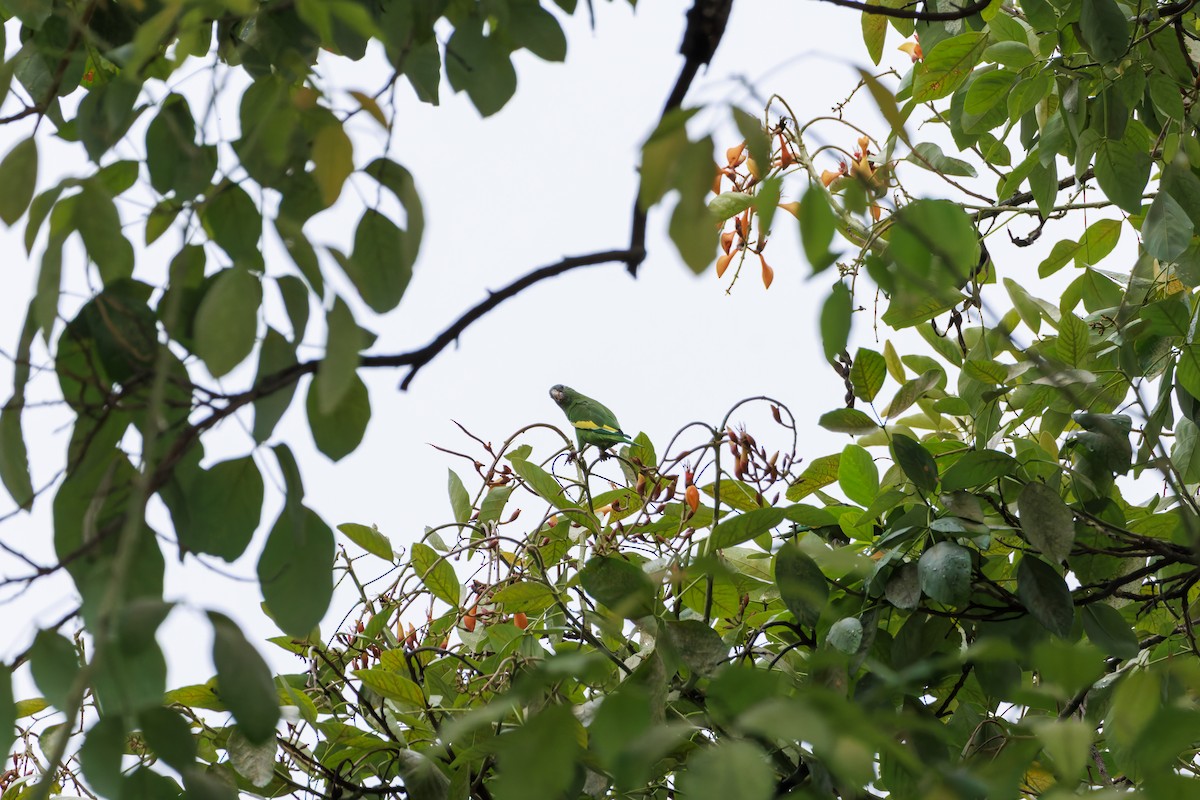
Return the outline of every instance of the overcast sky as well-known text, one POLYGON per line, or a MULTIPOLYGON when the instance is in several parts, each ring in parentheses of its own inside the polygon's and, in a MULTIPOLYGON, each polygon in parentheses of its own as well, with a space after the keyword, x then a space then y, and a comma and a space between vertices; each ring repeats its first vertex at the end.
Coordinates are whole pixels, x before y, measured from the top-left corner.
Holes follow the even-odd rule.
MULTIPOLYGON (((406 393, 396 390, 403 371, 369 372, 373 417, 362 447, 335 465, 313 448, 303 416, 304 385, 275 438, 291 444, 302 467, 309 503, 332 526, 345 522, 375 523, 399 546, 412 542, 426 527, 451 520, 445 476, 452 466, 475 491, 467 465, 429 445, 476 453, 452 421, 495 443, 533 422, 563 423, 546 390, 555 383, 568 384, 609 404, 629 432, 645 431, 659 443, 693 419, 716 423, 737 399, 765 393, 788 403, 804 423, 799 450, 806 459, 839 450, 848 439, 818 429, 816 416, 841 404, 844 390, 821 356, 816 307, 834 278, 832 271, 811 282, 790 219, 781 214, 767 256, 775 271, 775 284, 765 292, 754 265, 728 296, 712 271, 693 277, 665 236, 667 214, 658 209, 651 215, 647 259, 635 281, 618 264, 583 269, 527 290, 469 328, 458 343, 420 373, 406 393)), ((364 311, 360 321, 380 334, 372 353, 402 352, 425 343, 470 305, 517 276, 567 255, 626 246, 639 150, 683 61, 677 53, 689 2, 656 0, 632 9, 624 2, 596 2, 596 31, 589 30, 586 12, 565 21, 570 51, 564 65, 518 56, 519 87, 515 98, 496 116, 482 121, 467 100, 443 84, 441 107, 422 105, 404 85, 392 155, 415 174, 428 226, 413 280, 399 309, 382 318, 364 311)), ((858 81, 855 67, 868 66, 857 13, 811 0, 756 0, 737 4, 716 58, 687 99, 715 104, 697 123, 717 134, 718 152, 737 142, 723 109, 731 102, 761 112, 742 84, 748 80, 762 97, 778 91, 804 118, 826 114, 858 81)), ((166 596, 225 611, 245 625, 253 641, 278 633, 259 612, 255 569, 259 540, 235 565, 170 562, 166 596)), ((172 651, 188 647, 189 655, 171 659, 171 686, 211 676, 207 628, 195 611, 177 611, 159 635, 172 651)), ((14 344, 38 262, 26 258, 18 237, 0 233, 8 289, 0 294, 0 342, 14 344)), ((49 580, 21 599, 0 641, 0 658, 24 648, 37 622, 54 619, 70 600, 70 585, 49 580)), ((40 498, 34 513, 0 524, 2 541, 48 555, 50 496, 40 498)), ((67 433, 44 425, 29 431, 37 484, 50 477, 61 461, 67 433)), ((336 68, 328 58, 318 69, 326 86, 372 90, 386 73, 377 60, 336 68)), ((243 455, 253 447, 247 432, 229 425, 207 444, 210 460, 243 455)), ((314 243, 348 241, 348 217, 327 213, 307 228, 314 243)), ((379 154, 380 130, 364 118, 356 133, 359 167, 379 154)), ((885 66, 909 67, 894 30, 885 49, 885 66)), ((872 110, 860 102, 850 117, 885 138, 872 110)), ((71 145, 53 158, 54 170, 82 163, 82 149, 71 145)), ((268 529, 279 510, 279 493, 270 493, 262 521, 268 529)), ((0 152, 29 131, 0 129, 0 152)), ((348 607, 344 596, 335 599, 324 634, 348 607)), ((314 324, 308 358, 319 355, 323 335, 314 324)), ((258 460, 269 477, 276 473, 274 459, 265 451, 258 460)), ((10 385, 9 364, 0 365, 0 386, 10 385)), ((774 440, 761 410, 752 420, 774 440)), ((40 188, 52 182, 45 155, 40 188)), ((155 280, 162 270, 152 265, 140 274, 155 280)), ((837 141, 851 150, 854 137, 847 131, 837 141)), ((18 568, 6 560, 0 568, 12 575, 18 568)))

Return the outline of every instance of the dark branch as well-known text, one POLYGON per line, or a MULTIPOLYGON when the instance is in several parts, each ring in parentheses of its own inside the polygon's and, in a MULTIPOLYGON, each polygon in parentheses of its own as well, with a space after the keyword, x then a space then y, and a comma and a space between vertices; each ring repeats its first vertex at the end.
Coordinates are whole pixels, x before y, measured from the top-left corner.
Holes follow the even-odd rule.
MULTIPOLYGON (((698 74, 700 67, 710 62, 724 34, 733 0, 696 0, 687 15, 687 26, 679 52, 685 56, 685 62, 665 103, 659 119, 659 124, 672 111, 680 108, 688 90, 698 74)), ((629 273, 635 277, 639 266, 645 257, 645 240, 647 220, 647 210, 641 207, 641 181, 634 202, 629 250, 637 256, 626 263, 629 273)))
POLYGON ((880 5, 854 0, 821 0, 838 6, 862 11, 869 14, 904 19, 923 21, 952 21, 965 19, 981 12, 990 4, 991 0, 975 0, 967 5, 959 7, 952 11, 943 12, 935 11, 917 11, 904 8, 892 8, 880 5))
POLYGON ((426 346, 414 351, 394 356, 365 357, 362 364, 369 367, 406 366, 410 368, 399 388, 406 390, 418 371, 455 340, 472 323, 507 299, 512 297, 534 284, 576 268, 618 262, 633 265, 639 262, 644 255, 644 248, 637 250, 631 248, 623 250, 612 250, 565 258, 556 263, 538 268, 512 282, 501 289, 490 293, 487 298, 467 311, 426 346))
MULTIPOLYGON (((567 257, 555 263, 535 269, 498 290, 489 293, 488 297, 466 311, 425 346, 413 351, 391 355, 363 356, 359 364, 365 368, 385 368, 408 367, 409 371, 401 383, 400 389, 406 389, 418 371, 430 362, 461 335, 468 326, 504 301, 539 282, 577 268, 616 262, 630 264, 641 258, 642 253, 629 250, 610 250, 578 256, 567 257)), ((315 374, 321 363, 320 359, 297 363, 265 377, 246 391, 229 396, 226 403, 201 420, 187 427, 175 440, 170 450, 159 463, 151 488, 156 490, 166 483, 173 469, 200 435, 240 409, 297 381, 305 375, 315 374)))

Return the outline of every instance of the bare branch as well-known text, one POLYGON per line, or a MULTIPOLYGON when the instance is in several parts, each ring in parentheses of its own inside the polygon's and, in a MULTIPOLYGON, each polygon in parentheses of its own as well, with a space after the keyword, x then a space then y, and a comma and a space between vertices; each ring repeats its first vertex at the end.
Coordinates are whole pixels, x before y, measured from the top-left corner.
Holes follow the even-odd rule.
POLYGON ((918 11, 905 8, 892 8, 872 3, 862 2, 855 0, 821 0, 838 6, 862 11, 869 14, 904 19, 923 21, 953 21, 967 18, 981 12, 990 4, 991 0, 975 0, 967 5, 959 7, 952 11, 943 12, 939 11, 918 11))

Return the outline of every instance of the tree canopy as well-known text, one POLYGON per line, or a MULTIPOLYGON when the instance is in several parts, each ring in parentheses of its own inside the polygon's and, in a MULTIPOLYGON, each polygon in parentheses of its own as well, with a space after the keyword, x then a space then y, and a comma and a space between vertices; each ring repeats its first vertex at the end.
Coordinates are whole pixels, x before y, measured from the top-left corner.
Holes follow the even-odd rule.
POLYGON ((11 345, 15 386, 0 415, 0 479, 20 510, 51 505, 55 563, 43 566, 6 541, 4 551, 29 567, 4 585, 25 586, 61 569, 71 576, 79 601, 0 673, 0 746, 17 741, 2 800, 50 797, 398 796, 424 800, 589 797, 858 797, 1187 796, 1198 779, 1200 665, 1191 614, 1200 584, 1200 351, 1195 322, 1200 271, 1200 142, 1196 135, 1200 17, 1194 2, 1127 4, 1116 0, 832 1, 860 20, 865 57, 879 65, 895 45, 908 54, 905 69, 865 70, 830 115, 775 97, 730 110, 728 127, 702 129, 687 90, 720 43, 732 2, 696 0, 681 47, 685 61, 642 153, 627 242, 536 268, 464 312, 422 349, 380 354, 339 286, 377 314, 397 308, 419 255, 426 211, 409 172, 385 152, 365 158, 345 126, 362 114, 390 130, 401 123, 393 89, 400 80, 431 104, 446 83, 489 116, 517 91, 514 52, 563 61, 562 14, 605 12, 566 0, 211 1, 6 0, 2 123, 22 136, 0 163, 0 221, 19 226, 40 270, 20 338, 11 345), (497 445, 493 431, 452 447, 448 518, 412 543, 355 520, 325 521, 305 504, 304 467, 275 429, 304 379, 307 424, 320 451, 336 461, 359 447, 371 414, 365 371, 407 367, 403 385, 489 310, 540 281, 585 266, 613 262, 636 274, 660 215, 685 264, 736 292, 744 270, 770 288, 781 253, 768 234, 798 223, 802 254, 823 293, 820 346, 845 404, 806 420, 793 398, 750 397, 717 421, 686 422, 669 442, 639 434, 610 459, 574 450, 572 430, 537 420, 497 445), (145 513, 151 500, 165 505, 179 552, 236 561, 265 525, 257 571, 265 613, 280 630, 268 645, 298 657, 296 672, 275 672, 231 616, 209 611, 215 677, 203 685, 167 686, 167 648, 154 635, 174 605, 163 594, 167 549, 145 513), (70 413, 71 444, 49 486, 33 485, 22 421, 47 392, 70 413), (377 93, 332 98, 313 74, 319 59, 359 59, 381 47, 392 70, 377 93), (310 243, 304 227, 355 186, 365 186, 349 252, 310 243), (198 58, 220 77, 220 99, 239 108, 232 131, 210 125, 216 105, 170 89, 173 73, 198 58), (87 154, 89 173, 43 186, 37 160, 50 133, 87 154), (253 452, 217 461, 204 452, 216 431, 240 420, 252 431, 253 452), (283 510, 264 521, 264 455, 285 478, 283 510), (818 426, 850 437, 837 452, 813 451, 808 433, 818 426), (308 361, 297 350, 317 316, 326 349, 308 361), (13 698, 11 672, 27 669, 40 696, 13 698), (141 254, 158 241, 175 243, 165 270, 141 254), (351 609, 332 608, 335 581, 355 589, 351 609), (283 243, 291 262, 266 264, 266 240, 283 243), (136 219, 117 199, 150 198, 136 219), (1061 235, 1038 264, 1024 254, 1061 235))

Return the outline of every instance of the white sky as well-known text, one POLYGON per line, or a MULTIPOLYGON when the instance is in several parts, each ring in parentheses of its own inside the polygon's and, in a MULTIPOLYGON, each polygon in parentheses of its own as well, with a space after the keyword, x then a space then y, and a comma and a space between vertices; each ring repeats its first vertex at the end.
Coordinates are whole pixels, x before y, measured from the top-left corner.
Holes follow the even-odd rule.
MULTIPOLYGON (((754 262, 729 296, 712 272, 694 278, 665 236, 667 213, 657 209, 650 218, 647 259, 635 281, 618 264, 586 268, 527 290, 470 327, 453 348, 422 370, 406 394, 396 390, 404 371, 367 372, 374 415, 359 451, 335 465, 313 448, 303 416, 304 383, 275 438, 290 443, 302 467, 309 503, 332 527, 343 522, 375 523, 400 547, 420 536, 425 526, 451 521, 445 475, 451 466, 475 489, 467 464, 430 448, 430 443, 476 453, 451 420, 497 444, 523 425, 563 421, 546 390, 555 383, 567 383, 611 406, 629 432, 645 431, 659 444, 692 419, 716 423, 738 398, 766 393, 788 403, 802 422, 800 453, 807 459, 839 450, 849 440, 816 427, 818 414, 841 406, 844 389, 822 358, 817 326, 818 305, 834 278, 832 271, 810 283, 791 218, 781 212, 767 257, 777 273, 771 291, 764 291, 754 262)), ((689 2, 657 0, 632 10, 623 2, 597 2, 597 30, 590 31, 584 10, 565 23, 570 51, 565 66, 519 56, 519 91, 505 109, 487 121, 444 83, 440 108, 419 104, 404 85, 393 156, 414 172, 428 226, 414 278, 399 309, 385 317, 359 316, 361 322, 381 335, 372 353, 393 353, 420 347, 490 289, 563 256, 626 246, 639 151, 683 60, 677 53, 689 2)), ((855 86, 858 66, 870 66, 861 41, 858 13, 813 1, 757 0, 737 4, 714 62, 689 93, 688 103, 736 101, 752 112, 761 111, 733 78, 753 80, 762 97, 777 91, 805 118, 825 114, 855 86)), ((247 557, 217 572, 190 558, 181 568, 168 552, 167 597, 225 611, 244 625, 252 642, 278 633, 256 607, 260 597, 253 571, 262 538, 278 512, 280 497, 269 489, 262 529, 247 557)), ((196 612, 176 611, 159 634, 170 654, 172 686, 204 680, 212 674, 207 627, 196 612)), ((70 585, 49 580, 4 610, 0 658, 24 649, 38 622, 54 619, 70 600, 70 585)), ((19 235, 0 233, 8 289, 0 295, 0 347, 12 350, 37 273, 37 259, 26 259, 19 235)), ((47 494, 33 512, 0 525, 3 542, 48 556, 51 527, 47 494)), ((60 464, 67 432, 26 422, 37 484, 60 464)), ((331 86, 374 91, 387 73, 376 63, 319 70, 331 86)), ((253 446, 248 434, 230 425, 207 446, 210 460, 243 455, 253 446)), ((313 242, 346 243, 350 236, 348 218, 326 214, 307 228, 313 242)), ((362 167, 380 152, 379 128, 360 116, 356 163, 362 167)), ((737 141, 723 113, 712 112, 698 120, 718 133, 718 152, 737 141)), ((885 138, 873 110, 861 101, 849 117, 885 138)), ((890 32, 883 64, 904 71, 910 64, 890 32)), ((53 167, 83 162, 82 147, 60 147, 53 167)), ((323 336, 319 324, 310 324, 308 358, 318 355, 323 336)), ((0 153, 29 131, 0 128, 0 153)), ((328 636, 348 603, 337 597, 323 631, 328 636)), ((261 649, 282 670, 297 666, 266 644, 261 649)), ((68 268, 68 288, 83 293, 78 262, 68 268)), ((272 485, 277 469, 266 450, 258 458, 272 485)), ((855 320, 862 343, 871 346, 868 318, 855 320)), ((139 274, 156 280, 163 267, 139 264, 139 274)), ((52 183, 45 149, 39 188, 52 183)), ((243 388, 249 376, 238 371, 224 385, 243 388)), ((0 386, 10 386, 9 363, 0 364, 0 386)), ((20 574, 18 566, 0 560, 0 573, 20 574)), ((851 150, 854 137, 848 130, 836 139, 851 150)), ((761 409, 752 431, 768 430, 761 409)), ((1025 251, 1030 275, 1040 258, 1025 251)))

